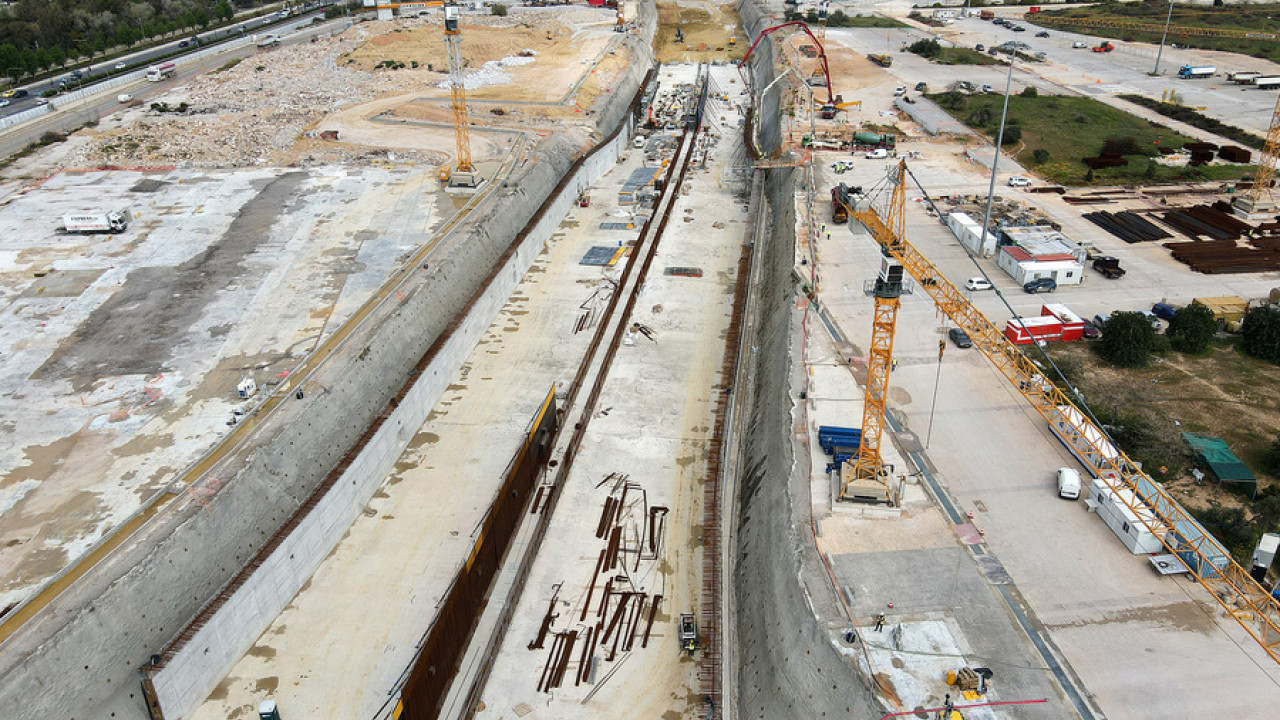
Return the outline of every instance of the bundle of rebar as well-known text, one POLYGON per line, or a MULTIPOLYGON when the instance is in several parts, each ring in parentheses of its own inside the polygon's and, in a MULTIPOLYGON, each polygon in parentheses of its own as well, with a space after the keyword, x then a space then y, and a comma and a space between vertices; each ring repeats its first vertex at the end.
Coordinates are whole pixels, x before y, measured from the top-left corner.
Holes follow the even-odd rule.
POLYGON ((1104 211, 1098 211, 1082 215, 1086 219, 1129 244, 1140 242, 1159 240, 1173 237, 1168 232, 1144 218, 1132 212, 1126 211, 1115 213, 1104 211))

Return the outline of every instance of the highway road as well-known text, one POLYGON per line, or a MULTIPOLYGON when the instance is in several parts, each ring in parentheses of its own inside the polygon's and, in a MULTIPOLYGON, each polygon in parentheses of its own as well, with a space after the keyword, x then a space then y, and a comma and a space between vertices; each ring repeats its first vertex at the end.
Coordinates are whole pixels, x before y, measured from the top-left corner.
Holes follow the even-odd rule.
MULTIPOLYGON (((248 19, 228 26, 182 38, 126 56, 114 58, 82 69, 84 77, 79 80, 66 82, 63 88, 71 90, 92 86, 94 82, 132 72, 150 65, 162 58, 180 62, 185 54, 208 48, 213 44, 242 36, 254 31, 270 29, 282 33, 311 22, 314 17, 323 16, 325 8, 336 0, 317 0, 307 12, 290 17, 274 13, 266 16, 248 19)), ((26 97, 11 99, 9 105, 0 108, 0 118, 34 108, 40 95, 46 91, 59 89, 59 82, 70 79, 70 73, 16 88, 28 92, 26 97)))
MULTIPOLYGON (((247 57, 262 51, 252 44, 227 49, 208 58, 200 64, 183 65, 181 58, 177 58, 178 70, 173 79, 155 83, 140 79, 136 82, 113 86, 80 100, 69 101, 64 104, 55 97, 50 103, 54 111, 37 119, 14 127, 0 134, 0 158, 7 157, 38 141, 47 132, 67 133, 118 110, 121 106, 117 99, 118 94, 129 94, 138 100, 161 93, 209 69, 218 67, 232 60, 247 57)), ((352 22, 349 17, 313 25, 312 16, 300 16, 273 29, 283 37, 283 44, 294 44, 309 41, 312 37, 340 32, 352 22)))

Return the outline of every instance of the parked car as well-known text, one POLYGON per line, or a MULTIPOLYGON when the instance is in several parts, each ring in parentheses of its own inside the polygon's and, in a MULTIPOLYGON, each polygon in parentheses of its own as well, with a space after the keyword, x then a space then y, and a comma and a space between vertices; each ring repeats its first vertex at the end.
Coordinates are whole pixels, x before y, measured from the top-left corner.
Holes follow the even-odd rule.
POLYGON ((926 82, 921 81, 916 84, 914 88, 916 92, 927 92, 928 86, 926 82))
POLYGON ((1093 324, 1101 330, 1105 331, 1105 326, 1110 319, 1110 314, 1102 313, 1094 316, 1093 321, 1092 319, 1093 324))
POLYGON ((1141 310, 1139 311, 1150 323, 1152 328, 1157 331, 1161 330, 1162 326, 1160 318, 1154 313, 1148 310, 1141 310))
POLYGON ((970 291, 976 291, 989 290, 993 289, 992 283, 984 277, 970 277, 966 283, 966 289, 970 291))
POLYGON ((1023 285, 1024 292, 1030 293, 1055 292, 1057 284, 1053 278, 1039 278, 1028 282, 1023 285))
POLYGON ((883 148, 878 148, 866 153, 865 157, 868 159, 882 159, 888 157, 888 151, 883 148))
POLYGON ((1029 187, 1033 184, 1030 179, 1023 176, 1018 176, 1016 175, 1009 178, 1008 183, 1009 187, 1029 187))
POLYGON ((1025 27, 1018 25, 1011 25, 1010 30, 1017 32, 1022 32, 1027 31, 1025 27))
POLYGON ((1151 309, 1152 314, 1159 318, 1166 320, 1171 320, 1174 316, 1176 312, 1176 308, 1169 304, 1161 302, 1154 304, 1151 309))
POLYGON ((1046 31, 1041 31, 1036 33, 1035 37, 1042 38, 1047 38, 1051 35, 1046 31))
POLYGON ((960 328, 953 328, 948 331, 948 336, 953 343, 959 348, 964 349, 972 348, 972 342, 968 335, 960 328))
POLYGON ((1063 467, 1057 471, 1057 485, 1059 497, 1066 499, 1075 500, 1079 498, 1081 487, 1081 479, 1079 471, 1072 468, 1063 467))
POLYGON ((898 86, 894 93, 895 97, 899 97, 905 95, 907 92, 907 88, 904 86, 898 86))
POLYGON ((1092 321, 1086 320, 1083 327, 1082 337, 1086 339, 1098 339, 1101 337, 1102 333, 1099 327, 1092 321))
POLYGON ((1084 49, 1088 47, 1087 43, 1080 41, 1075 41, 1072 45, 1072 49, 1084 49))
POLYGON ((986 94, 990 94, 996 92, 992 85, 987 84, 983 84, 980 89, 982 93, 986 94))
POLYGON ((984 44, 979 43, 975 45, 975 50, 979 52, 982 52, 986 50, 986 48, 984 44))

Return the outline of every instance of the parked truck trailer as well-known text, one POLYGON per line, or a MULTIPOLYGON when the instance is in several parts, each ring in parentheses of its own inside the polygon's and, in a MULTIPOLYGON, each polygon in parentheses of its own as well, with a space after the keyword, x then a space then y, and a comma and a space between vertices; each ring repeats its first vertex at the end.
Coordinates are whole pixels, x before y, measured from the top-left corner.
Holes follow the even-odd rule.
POLYGON ((1204 79, 1211 78, 1216 72, 1216 66, 1197 66, 1183 65, 1178 72, 1178 77, 1185 79, 1204 79))
POLYGON ((63 224, 61 231, 69 233, 121 233, 127 229, 132 218, 129 208, 107 212, 67 214, 63 216, 63 224))

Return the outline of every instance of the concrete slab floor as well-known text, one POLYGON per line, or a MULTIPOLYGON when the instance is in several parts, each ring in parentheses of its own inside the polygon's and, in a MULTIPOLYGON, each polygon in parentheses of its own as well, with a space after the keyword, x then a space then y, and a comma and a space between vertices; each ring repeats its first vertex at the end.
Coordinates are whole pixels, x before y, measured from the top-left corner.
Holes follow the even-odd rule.
MULTIPOLYGON (((1200 717, 1216 713, 1247 718, 1280 699, 1280 671, 1199 586, 1184 579, 1156 577, 1142 559, 1132 556, 1096 516, 1055 497, 1052 487, 1054 468, 1074 463, 1016 392, 975 351, 946 347, 935 411, 931 411, 938 369, 937 342, 946 327, 926 295, 905 297, 898 321, 894 354, 900 360, 890 404, 927 448, 939 481, 985 535, 986 546, 1015 584, 1047 636, 1081 680, 1086 692, 1108 718, 1200 717), (1194 682, 1168 684, 1168 678, 1195 678, 1194 682), (933 414, 933 432, 926 431, 933 414)), ((1200 276, 1151 252, 1135 284, 1087 280, 1085 286, 1065 288, 1054 296, 1084 316, 1109 306, 1136 307, 1153 302, 1157 287, 1195 293, 1260 293, 1270 280, 1255 276, 1200 276)), ((879 251, 868 239, 843 228, 831 241, 817 240, 825 291, 823 301, 855 347, 864 347, 870 332, 871 302, 861 296, 861 283, 878 265, 879 251)), ((955 282, 976 274, 970 261, 935 219, 927 217, 916 203, 908 202, 907 234, 955 282)), ((934 196, 981 181, 945 155, 934 152, 912 166, 934 196)), ((1024 294, 992 267, 990 274, 1018 312, 1036 314, 1041 300, 1024 294)), ((974 296, 975 303, 1001 326, 1008 315, 992 292, 974 296)), ((841 177, 851 184, 876 182, 872 173, 841 177)), ((902 581, 893 576, 868 584, 873 592, 902 581)), ((1047 202, 1043 208, 1067 222, 1072 218, 1047 202)), ((1104 252, 1119 240, 1095 237, 1104 252)))
POLYGON ((266 387, 284 377, 317 342, 343 323, 437 222, 435 174, 412 170, 325 167, 304 171, 277 170, 61 173, 21 196, 12 196, 0 211, 0 324, 0 413, 5 440, 0 455, 0 607, 16 604, 163 488, 226 432, 232 409, 253 404, 236 398, 236 384, 245 376, 266 387), (55 232, 65 213, 131 208, 135 218, 128 230, 120 235, 66 235, 55 232))
MULTIPOLYGON (((479 718, 521 716, 567 718, 597 717, 607 707, 610 714, 631 717, 695 717, 703 711, 695 660, 681 652, 674 627, 680 612, 698 611, 700 597, 702 494, 713 415, 733 284, 746 218, 745 205, 719 184, 720 172, 733 156, 733 139, 726 135, 713 152, 708 171, 691 171, 686 191, 679 198, 632 319, 653 329, 653 341, 638 334, 620 348, 561 500, 483 695, 479 718), (629 654, 621 650, 611 663, 602 638, 596 650, 597 660, 586 683, 575 683, 580 650, 569 662, 565 683, 546 694, 537 690, 552 644, 534 652, 525 647, 536 637, 555 586, 559 589, 553 631, 587 628, 580 618, 603 541, 594 535, 609 488, 596 485, 613 472, 624 474, 645 491, 648 504, 670 507, 657 558, 648 559, 625 553, 626 573, 602 573, 597 585, 614 576, 613 588, 663 595, 647 648, 637 639, 629 654), (697 266, 704 271, 701 278, 664 275, 665 266, 697 266)), ((662 82, 690 82, 693 66, 663 66, 662 82)), ((712 76, 726 88, 733 68, 712 67, 712 76)), ((596 587, 587 619, 594 625, 603 587, 596 587)), ((639 636, 647 624, 647 615, 641 618, 639 636)))
POLYGON ((593 188, 590 208, 573 208, 502 310, 371 503, 304 588, 194 715, 193 720, 218 719, 243 711, 270 696, 284 709, 330 717, 368 717, 374 714, 411 661, 421 637, 434 619, 436 606, 474 545, 475 533, 537 408, 555 383, 571 380, 596 324, 574 332, 584 307, 597 320, 622 265, 606 268, 578 264, 592 246, 632 242, 640 225, 631 230, 600 229, 600 223, 634 220, 631 209, 617 205, 617 187, 643 160, 642 153, 632 151, 593 188))

